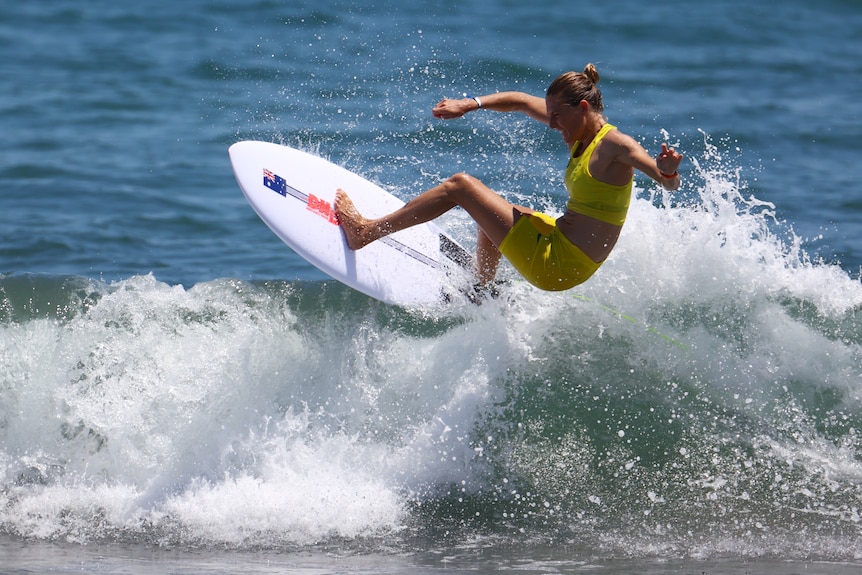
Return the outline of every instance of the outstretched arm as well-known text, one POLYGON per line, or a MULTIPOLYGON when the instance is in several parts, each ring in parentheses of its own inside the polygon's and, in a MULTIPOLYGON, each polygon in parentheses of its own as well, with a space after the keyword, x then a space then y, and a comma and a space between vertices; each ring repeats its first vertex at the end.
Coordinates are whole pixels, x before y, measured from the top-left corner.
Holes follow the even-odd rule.
MULTIPOLYGON (((546 108, 545 99, 521 92, 508 91, 491 94, 478 97, 479 102, 481 102, 481 108, 501 112, 509 112, 514 111, 521 112, 547 125, 549 121, 546 108)), ((462 99, 445 99, 439 102, 432 110, 434 116, 441 119, 452 119, 461 117, 467 113, 479 109, 479 104, 475 98, 466 98, 462 99)))

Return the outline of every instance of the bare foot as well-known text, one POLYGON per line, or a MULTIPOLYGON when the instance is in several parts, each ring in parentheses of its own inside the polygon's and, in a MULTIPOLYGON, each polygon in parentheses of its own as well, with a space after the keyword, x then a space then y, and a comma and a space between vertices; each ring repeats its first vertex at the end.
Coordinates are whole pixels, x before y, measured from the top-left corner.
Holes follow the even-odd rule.
POLYGON ((362 216, 356 208, 353 202, 343 190, 339 188, 336 193, 334 204, 336 213, 349 248, 352 250, 357 250, 369 244, 374 239, 367 239, 367 233, 370 221, 362 216))

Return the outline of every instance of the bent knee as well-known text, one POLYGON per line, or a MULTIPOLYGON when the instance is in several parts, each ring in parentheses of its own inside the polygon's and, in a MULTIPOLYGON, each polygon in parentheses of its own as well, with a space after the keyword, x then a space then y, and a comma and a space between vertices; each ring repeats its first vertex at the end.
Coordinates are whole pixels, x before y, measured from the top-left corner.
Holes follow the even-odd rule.
POLYGON ((455 185, 460 186, 473 185, 477 181, 474 177, 469 174, 465 172, 461 172, 453 175, 448 178, 447 182, 455 185))
POLYGON ((474 193, 478 190, 485 187, 479 179, 465 172, 461 172, 453 175, 446 180, 446 185, 449 189, 450 192, 472 192, 474 193))

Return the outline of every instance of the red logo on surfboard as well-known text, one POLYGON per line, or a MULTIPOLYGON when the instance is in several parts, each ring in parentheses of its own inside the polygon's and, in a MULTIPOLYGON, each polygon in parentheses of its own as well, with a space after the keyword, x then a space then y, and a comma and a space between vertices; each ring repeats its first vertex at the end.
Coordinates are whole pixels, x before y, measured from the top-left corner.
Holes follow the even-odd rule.
POLYGON ((326 219, 331 223, 335 225, 339 225, 336 213, 330 203, 317 197, 312 194, 308 194, 307 209, 317 214, 326 219))

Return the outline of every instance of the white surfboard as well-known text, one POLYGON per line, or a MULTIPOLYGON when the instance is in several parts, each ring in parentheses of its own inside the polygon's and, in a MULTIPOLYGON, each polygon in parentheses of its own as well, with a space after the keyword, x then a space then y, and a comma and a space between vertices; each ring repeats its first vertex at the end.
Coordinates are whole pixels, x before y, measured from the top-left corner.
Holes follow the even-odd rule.
POLYGON ((334 212, 333 203, 337 188, 345 189, 363 216, 374 217, 391 212, 403 205, 402 201, 371 182, 343 168, 311 154, 278 144, 255 141, 241 141, 230 146, 229 155, 238 184, 254 210, 273 232, 297 253, 326 274, 365 294, 387 303, 408 306, 447 301, 470 281, 471 255, 433 223, 416 226, 393 234, 356 251, 349 249, 334 212))

